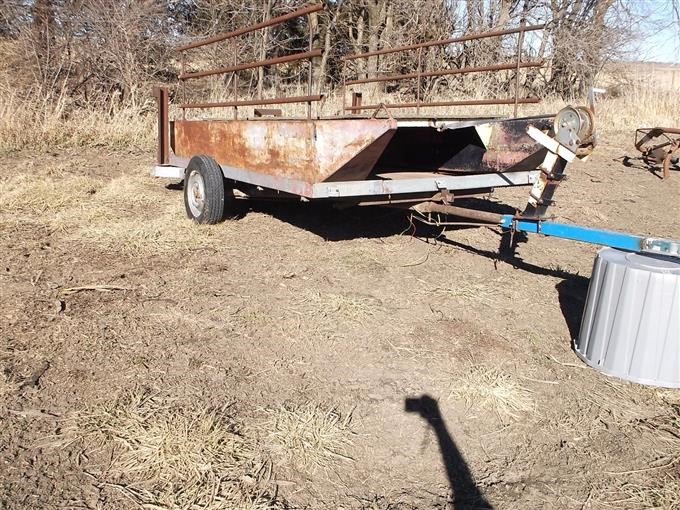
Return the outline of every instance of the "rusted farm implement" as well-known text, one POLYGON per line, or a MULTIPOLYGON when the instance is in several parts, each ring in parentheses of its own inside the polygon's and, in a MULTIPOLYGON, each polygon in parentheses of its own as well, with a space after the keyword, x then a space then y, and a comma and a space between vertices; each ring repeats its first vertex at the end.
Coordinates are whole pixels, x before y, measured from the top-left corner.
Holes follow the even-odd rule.
POLYGON ((636 136, 635 147, 642 155, 642 160, 650 167, 660 164, 662 165, 662 173, 663 179, 669 178, 671 165, 678 162, 680 155, 680 128, 672 128, 657 127, 653 128, 641 128, 636 131, 636 136))
POLYGON ((571 161, 589 156, 595 145, 593 112, 587 107, 567 107, 554 115, 517 117, 518 106, 539 101, 536 97, 521 97, 520 74, 523 69, 541 67, 542 62, 523 60, 525 34, 545 28, 541 25, 519 27, 350 55, 343 57, 342 107, 336 116, 312 116, 312 104, 324 101, 324 94, 313 89, 312 69, 322 50, 313 48, 314 34, 310 34, 307 50, 253 62, 240 62, 235 51, 233 65, 187 73, 185 53, 319 12, 323 5, 312 5, 286 15, 179 47, 182 65, 179 89, 181 117, 170 121, 168 89, 155 89, 159 107, 157 166, 151 171, 154 176, 184 179, 184 196, 187 215, 198 223, 215 223, 224 219, 236 198, 273 198, 306 201, 330 201, 339 205, 381 205, 406 209, 426 224, 448 224, 452 221, 498 224, 505 228, 565 237, 638 251, 678 253, 678 243, 549 222, 548 209, 571 161), (517 36, 516 54, 504 62, 488 66, 444 69, 426 69, 421 58, 425 49, 508 36, 517 36), (421 94, 421 81, 429 77, 506 72, 512 97, 426 101, 421 94), (242 97, 238 73, 263 67, 295 63, 307 66, 306 95, 265 98, 242 97), (457 206, 458 199, 486 195, 498 187, 529 186, 529 198, 518 215, 503 215, 457 206), (416 80, 415 101, 362 104, 361 85, 416 80), (415 53, 416 72, 399 74, 363 73, 352 65, 358 61, 407 52, 415 53), (187 98, 187 82, 219 74, 230 76, 229 100, 190 102, 187 98), (431 108, 475 106, 480 105, 513 105, 515 117, 433 117, 431 108), (252 117, 246 108, 283 104, 306 104, 306 117, 285 117, 280 109, 254 109, 252 117), (187 111, 211 111, 231 108, 231 119, 187 119, 187 111), (416 115, 398 115, 408 109, 416 115))

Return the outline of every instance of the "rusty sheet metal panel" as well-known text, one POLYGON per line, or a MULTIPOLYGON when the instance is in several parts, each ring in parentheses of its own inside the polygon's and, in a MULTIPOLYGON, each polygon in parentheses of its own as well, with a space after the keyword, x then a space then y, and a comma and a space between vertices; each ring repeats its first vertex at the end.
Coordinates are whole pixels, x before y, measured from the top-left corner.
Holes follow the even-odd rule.
POLYGON ((459 126, 454 123, 445 128, 420 126, 412 123, 399 128, 379 159, 378 166, 381 170, 396 171, 436 171, 446 173, 479 173, 532 170, 540 164, 545 155, 545 149, 527 134, 527 126, 533 125, 545 130, 551 127, 552 117, 538 117, 529 119, 503 119, 459 126))
MULTIPOLYGON (((200 154, 211 155, 218 163, 269 175, 285 177, 313 183, 327 180, 380 138, 396 128, 396 121, 389 119, 282 120, 272 120, 184 121, 178 120, 174 122, 173 150, 178 157, 190 157, 200 154)), ((359 161, 361 165, 351 165, 353 178, 365 178, 371 170, 377 158, 367 157, 359 161)), ((368 150, 367 155, 376 152, 368 150)))
POLYGON ((489 171, 498 171, 534 169, 539 165, 545 154, 544 148, 527 134, 527 128, 530 124, 541 130, 546 131, 550 129, 552 124, 552 117, 541 117, 543 118, 505 120, 485 126, 478 126, 477 131, 480 137, 485 144, 487 149, 482 158, 482 169, 489 171))

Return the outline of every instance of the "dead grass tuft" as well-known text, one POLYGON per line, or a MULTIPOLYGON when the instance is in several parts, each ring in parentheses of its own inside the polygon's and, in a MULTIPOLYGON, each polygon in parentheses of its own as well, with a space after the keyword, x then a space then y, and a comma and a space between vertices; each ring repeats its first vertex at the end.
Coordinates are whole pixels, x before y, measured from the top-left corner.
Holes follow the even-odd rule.
POLYGON ((100 475, 104 483, 121 489, 125 495, 144 508, 190 509, 199 508, 208 510, 241 509, 263 510, 278 507, 268 494, 266 476, 270 466, 258 455, 256 446, 241 433, 238 426, 227 414, 227 409, 193 409, 166 402, 159 397, 141 392, 126 394, 110 404, 76 416, 69 434, 73 440, 81 440, 94 451, 101 449, 110 453, 111 462, 100 475))
POLYGON ((337 316, 357 322, 360 322, 368 317, 374 316, 381 306, 380 300, 372 296, 350 293, 352 294, 338 294, 332 293, 312 292, 309 297, 308 300, 312 305, 316 313, 324 317, 337 316))
POLYGON ((492 410, 497 413, 501 420, 509 419, 520 419, 522 413, 530 412, 534 406, 529 390, 523 387, 511 376, 495 368, 485 367, 474 367, 472 370, 457 380, 451 392, 451 396, 457 399, 464 400, 469 407, 479 406, 492 410))
POLYGON ((11 381, 9 377, 5 373, 0 372, 0 412, 4 411, 10 399, 10 396, 17 391, 18 387, 17 383, 11 381))
POLYGON ((101 181, 82 175, 71 174, 65 166, 56 166, 43 173, 19 173, 4 180, 0 181, 0 211, 13 216, 17 214, 40 216, 65 210, 77 206, 91 197, 102 185, 101 181))
POLYGON ((178 192, 165 197, 159 183, 144 175, 126 175, 106 181, 83 175, 73 175, 67 166, 61 165, 39 172, 30 167, 0 182, 0 219, 13 220, 19 214, 45 225, 53 231, 66 232, 68 240, 94 244, 104 251, 123 253, 134 256, 143 255, 162 254, 184 250, 207 248, 215 245, 218 227, 196 225, 186 219, 178 192))
POLYGON ((680 480, 675 476, 667 475, 659 478, 649 485, 638 483, 627 483, 621 488, 621 492, 628 497, 624 500, 618 501, 615 508, 638 508, 653 509, 680 510, 680 480))
POLYGON ((301 471, 313 473, 317 468, 330 469, 339 461, 351 460, 346 451, 352 444, 352 432, 350 426, 352 413, 344 415, 335 407, 329 408, 310 402, 300 405, 287 403, 276 409, 268 410, 269 418, 264 427, 268 432, 267 441, 275 458, 282 458, 287 464, 301 471))
POLYGON ((493 305, 498 299, 500 294, 499 289, 503 288, 502 284, 497 286, 498 280, 468 281, 461 280, 457 281, 455 286, 447 287, 436 287, 419 293, 426 294, 436 293, 445 295, 448 298, 453 298, 462 302, 468 302, 479 303, 487 305, 493 305))
POLYGON ((95 244, 104 251, 134 255, 166 254, 183 250, 189 250, 213 247, 217 242, 220 225, 214 226, 198 225, 188 220, 180 209, 174 205, 149 218, 129 217, 121 217, 117 215, 113 218, 84 225, 71 235, 73 240, 89 242, 95 244))

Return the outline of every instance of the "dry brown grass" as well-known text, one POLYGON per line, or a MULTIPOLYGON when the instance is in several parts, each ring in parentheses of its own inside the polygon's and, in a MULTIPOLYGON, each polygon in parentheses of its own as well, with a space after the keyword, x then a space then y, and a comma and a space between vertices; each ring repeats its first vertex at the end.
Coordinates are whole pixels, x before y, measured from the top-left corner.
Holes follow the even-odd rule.
POLYGON ((45 225, 52 231, 61 231, 71 241, 96 245, 101 251, 127 254, 133 256, 157 254, 213 247, 218 240, 219 227, 198 226, 187 220, 182 207, 180 193, 166 194, 158 182, 147 176, 145 168, 140 168, 138 174, 126 175, 107 181, 103 179, 70 173, 70 168, 62 164, 36 170, 31 164, 17 170, 15 174, 0 181, 0 222, 15 222, 19 219, 45 225))
POLYGON ((677 476, 661 475, 652 480, 648 483, 634 482, 624 483, 617 494, 608 495, 599 502, 611 508, 630 509, 649 509, 680 510, 680 480, 677 476))
POLYGON ((96 193, 103 183, 98 180, 82 175, 74 175, 63 165, 58 165, 47 169, 43 172, 39 172, 30 164, 27 168, 0 181, 0 210, 5 214, 19 214, 38 217, 56 213, 65 209, 72 208, 80 204, 96 193))
POLYGON ((352 445, 351 412, 344 415, 335 407, 325 407, 315 403, 308 402, 301 404, 287 403, 278 408, 266 411, 269 417, 263 427, 267 432, 266 441, 275 459, 281 459, 288 465, 303 472, 312 473, 318 469, 331 470, 337 462, 349 461, 348 448, 352 445))
POLYGON ((72 107, 63 96, 53 100, 25 100, 0 82, 0 153, 26 149, 41 150, 63 147, 92 147, 123 148, 134 147, 151 148, 155 140, 155 115, 147 113, 152 109, 150 103, 141 107, 111 107, 107 111, 94 107, 72 107))
POLYGON ((11 395, 15 393, 18 388, 18 384, 10 380, 8 376, 1 372, 0 373, 0 414, 4 411, 10 399, 11 395))
POLYGON ((456 281, 455 286, 436 287, 425 291, 420 291, 420 293, 425 294, 437 293, 443 295, 448 298, 452 298, 462 302, 469 302, 493 305, 502 294, 503 285, 501 285, 499 279, 490 280, 486 279, 473 280, 467 281, 463 279, 456 281))
MULTIPOLYGON (((4 78, 0 67, 0 153, 26 149, 44 149, 58 147, 98 147, 121 148, 132 146, 150 148, 155 144, 155 108, 150 97, 146 104, 135 107, 123 107, 113 104, 106 107, 78 107, 71 105, 65 93, 52 93, 49 99, 40 99, 40 90, 31 96, 38 99, 26 100, 9 86, 10 81, 4 78)), ((675 126, 680 125, 680 115, 676 106, 680 100, 680 92, 654 89, 645 83, 628 88, 623 96, 601 100, 597 105, 597 124, 600 134, 629 132, 640 126, 662 125, 675 126)), ((422 109, 421 115, 429 117, 513 116, 513 106, 440 107, 422 109)), ((586 97, 567 100, 546 97, 539 105, 520 105, 519 116, 554 113, 568 104, 587 104, 586 97)), ((324 101, 313 106, 313 116, 332 116, 341 114, 343 100, 339 91, 330 91, 324 101)), ((230 113, 219 109, 189 111, 189 118, 231 118, 230 113)), ((306 117, 306 104, 281 105, 286 116, 306 117)), ((218 101, 231 94, 222 87, 213 91, 211 99, 218 101)), ((392 102, 399 101, 399 97, 372 99, 365 94, 364 101, 368 103, 392 102)), ((417 114, 416 109, 400 109, 393 112, 399 116, 413 116, 417 114)), ((480 89, 465 98, 484 98, 489 95, 480 89)), ((446 95, 429 98, 434 101, 456 99, 446 95)), ((303 89, 288 91, 289 95, 304 95, 303 89)), ((240 115, 247 117, 253 112, 247 108, 240 115)), ((179 112, 173 111, 175 118, 179 112)))
POLYGON ((159 396, 137 391, 123 396, 112 403, 75 415, 68 433, 70 442, 81 441, 89 452, 104 451, 105 456, 111 455, 106 465, 94 466, 102 470, 97 475, 106 486, 115 487, 143 508, 191 509, 198 508, 208 510, 237 509, 263 510, 278 507, 269 493, 268 475, 270 471, 268 462, 259 455, 256 443, 248 439, 228 414, 228 408, 214 409, 197 409, 164 399, 159 396))
POLYGON ((381 305, 378 299, 371 296, 356 294, 346 294, 324 293, 314 291, 309 294, 309 301, 316 315, 327 317, 334 316, 339 316, 345 319, 360 322, 366 318, 374 315, 381 305))
POLYGON ((101 250, 106 252, 136 256, 173 253, 183 250, 205 249, 215 245, 219 239, 219 226, 199 226, 187 219, 179 204, 162 209, 156 214, 148 218, 114 216, 113 218, 102 218, 100 213, 100 220, 89 224, 83 224, 70 235, 71 240, 94 244, 101 250))
POLYGON ((495 367, 476 366, 460 377, 456 378, 450 395, 454 398, 462 400, 471 408, 478 406, 491 410, 497 414, 502 421, 509 419, 521 419, 523 414, 531 412, 535 407, 529 390, 520 385, 513 377, 495 367))

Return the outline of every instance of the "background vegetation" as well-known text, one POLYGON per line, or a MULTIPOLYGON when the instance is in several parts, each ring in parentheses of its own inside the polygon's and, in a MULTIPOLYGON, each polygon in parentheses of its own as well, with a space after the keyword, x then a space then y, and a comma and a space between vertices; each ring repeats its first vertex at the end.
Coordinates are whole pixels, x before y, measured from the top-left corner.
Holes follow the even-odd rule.
MULTIPOLYGON (((302 0, 87 0, 0 0, 0 133, 1 150, 64 145, 110 146, 149 145, 153 142, 153 104, 149 88, 154 84, 171 84, 173 99, 179 94, 176 83, 181 66, 173 47, 183 42, 229 30, 285 13, 308 3, 302 0)), ((344 70, 339 59, 342 55, 443 38, 456 34, 513 27, 524 21, 529 24, 548 23, 546 30, 527 35, 523 58, 545 60, 545 68, 521 72, 522 95, 537 95, 549 102, 542 110, 569 99, 583 101, 587 90, 599 80, 607 62, 629 56, 630 41, 641 36, 640 24, 646 13, 619 0, 326 0, 327 10, 308 19, 304 18, 202 49, 187 52, 187 70, 196 70, 282 55, 308 48, 310 32, 315 33, 314 45, 325 50, 313 74, 314 89, 328 95, 322 114, 336 113, 340 107, 339 87, 343 73, 369 77, 381 72, 413 72, 418 58, 416 52, 370 58, 344 70)), ((616 129, 630 129, 643 119, 658 123, 678 122, 672 106, 678 102, 678 92, 650 90, 649 85, 619 73, 614 80, 617 90, 614 107, 605 107, 605 127, 611 114, 616 129)), ((429 49, 422 54, 424 68, 435 69, 474 66, 510 61, 517 48, 516 35, 429 49)), ((475 74, 464 77, 435 77, 423 80, 422 96, 431 98, 512 96, 514 74, 508 71, 492 77, 475 74)), ((245 98, 277 93, 294 93, 306 86, 309 71, 306 65, 283 65, 238 73, 239 96, 245 98)), ((221 99, 230 95, 234 85, 229 77, 209 77, 190 84, 192 98, 221 99)), ((414 81, 364 87, 365 96, 392 94, 402 99, 415 97, 414 81)), ((678 12, 673 2, 662 2, 669 13, 678 12)))

